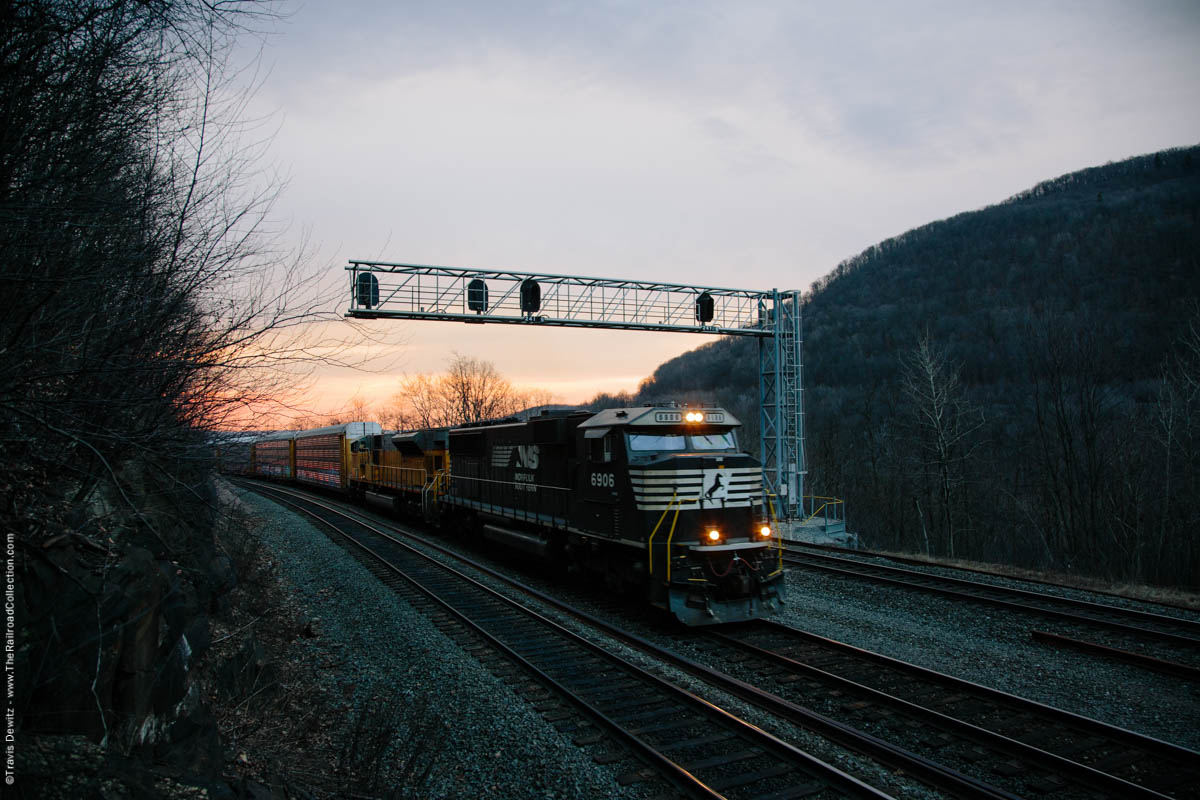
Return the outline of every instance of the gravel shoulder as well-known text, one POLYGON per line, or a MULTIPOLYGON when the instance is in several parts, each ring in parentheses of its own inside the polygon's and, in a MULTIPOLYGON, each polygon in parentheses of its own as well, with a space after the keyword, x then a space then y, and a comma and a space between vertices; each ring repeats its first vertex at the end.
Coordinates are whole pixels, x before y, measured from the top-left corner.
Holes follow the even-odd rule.
MULTIPOLYGON (((235 490, 243 509, 258 519, 258 531, 265 545, 274 552, 281 575, 293 594, 293 603, 319 621, 320 635, 303 641, 330 665, 326 676, 335 693, 351 698, 350 705, 377 702, 381 694, 410 709, 425 726, 416 732, 420 737, 434 739, 438 757, 428 781, 412 797, 544 798, 641 797, 644 791, 637 785, 621 787, 616 781, 617 771, 598 765, 565 734, 559 732, 508 687, 386 587, 314 526, 254 493, 235 490)), ((400 737, 415 733, 401 726, 400 737)))
POLYGON ((1020 614, 980 604, 962 603, 928 594, 793 568, 788 574, 788 606, 780 621, 792 626, 1135 731, 1193 749, 1200 749, 1200 685, 1079 653, 1034 643, 1029 636, 1031 627, 1047 627, 1020 614))

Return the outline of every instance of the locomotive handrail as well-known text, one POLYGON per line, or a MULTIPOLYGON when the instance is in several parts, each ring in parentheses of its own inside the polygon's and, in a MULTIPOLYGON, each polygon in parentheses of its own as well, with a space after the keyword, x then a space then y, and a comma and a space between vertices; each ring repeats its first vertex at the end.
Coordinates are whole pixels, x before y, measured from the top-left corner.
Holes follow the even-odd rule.
MULTIPOLYGON (((672 560, 671 549, 673 536, 681 507, 683 502, 688 502, 690 501, 681 499, 680 506, 676 506, 676 510, 668 536, 666 551, 667 560, 666 583, 669 585, 671 581, 671 568, 672 560)), ((694 502, 699 502, 699 497, 694 502)))
MULTIPOLYGON (((465 475, 458 475, 450 472, 447 494, 456 497, 455 502, 478 503, 494 503, 495 499, 490 492, 487 500, 483 499, 483 494, 488 492, 487 488, 482 486, 476 490, 481 496, 476 498, 460 497, 454 494, 454 486, 457 481, 469 481, 501 487, 507 487, 505 501, 520 501, 515 505, 505 507, 514 512, 508 516, 525 521, 537 521, 542 512, 535 508, 528 508, 531 504, 540 507, 552 516, 559 514, 566 516, 567 507, 570 496, 570 487, 541 484, 530 482, 509 481, 465 475), (558 494, 547 494, 552 508, 547 510, 538 499, 540 492, 532 490, 554 490, 558 494)), ((464 491, 472 491, 466 487, 463 487, 464 491)))
POLYGON ((422 489, 428 482, 428 473, 426 469, 415 467, 403 467, 392 465, 384 465, 369 463, 368 469, 369 480, 394 488, 401 488, 422 489), (406 480, 403 473, 414 473, 420 476, 419 480, 406 480), (399 480, 391 480, 388 476, 388 471, 397 471, 400 475, 399 480), (380 475, 379 479, 375 478, 376 470, 380 475))
POLYGON ((539 488, 552 489, 563 491, 570 491, 570 487, 564 486, 558 486, 528 482, 506 481, 479 477, 450 474, 451 481, 464 480, 469 480, 490 483, 518 486, 530 486, 539 488))
POLYGON ((443 485, 448 474, 448 470, 438 470, 427 482, 422 488, 421 492, 422 498, 422 509, 423 513, 427 519, 432 519, 438 501, 439 493, 439 488, 443 485))
POLYGON ((775 495, 769 491, 765 491, 764 496, 769 510, 772 523, 772 529, 776 532, 777 548, 779 556, 778 565, 778 569, 771 575, 780 574, 783 570, 783 555, 784 547, 782 533, 775 513, 774 504, 771 500, 775 495))
MULTIPOLYGON (((649 537, 647 542, 649 555, 649 574, 653 577, 653 539, 675 500, 678 492, 673 491, 672 498, 668 503, 649 537)), ((680 510, 676 508, 676 520, 680 510)), ((669 563, 670 555, 668 546, 668 551, 667 555, 669 563)), ((672 527, 672 532, 674 527, 674 521, 672 527)))

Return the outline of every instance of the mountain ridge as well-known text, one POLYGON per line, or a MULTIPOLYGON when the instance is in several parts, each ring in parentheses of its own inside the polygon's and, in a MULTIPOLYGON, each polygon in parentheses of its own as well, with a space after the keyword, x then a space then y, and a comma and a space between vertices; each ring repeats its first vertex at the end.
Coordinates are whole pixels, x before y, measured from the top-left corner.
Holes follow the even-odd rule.
MULTIPOLYGON (((1185 389, 1200 376, 1200 349, 1192 353, 1200 313, 1200 145, 1164 150, 1051 178, 991 206, 935 221, 878 243, 841 262, 804 294, 807 448, 810 491, 846 497, 851 521, 866 543, 1126 579, 1195 584, 1199 563, 1185 526, 1200 522, 1200 468, 1191 439, 1200 417, 1185 389), (921 424, 921 399, 908 387, 924 342, 925 368, 954 388, 954 403, 985 420, 977 431, 958 440, 958 450, 931 458, 930 431, 921 424), (1163 418, 1176 418, 1176 432, 1164 433, 1163 418)), ((727 338, 690 351, 659 366, 633 396, 598 396, 595 404, 671 399, 720 402, 749 423, 746 439, 757 440, 757 349, 752 340, 727 338)))

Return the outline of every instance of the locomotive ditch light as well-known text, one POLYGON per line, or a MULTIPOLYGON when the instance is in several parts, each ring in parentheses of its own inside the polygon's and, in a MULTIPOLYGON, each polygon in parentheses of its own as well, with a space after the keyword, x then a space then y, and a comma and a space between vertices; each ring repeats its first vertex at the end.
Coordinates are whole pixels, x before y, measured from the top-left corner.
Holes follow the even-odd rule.
POLYGON ((710 529, 707 534, 707 538, 712 542, 719 541, 720 537, 720 531, 715 529, 710 529))
POLYGON ((763 525, 759 531, 760 536, 764 538, 769 538, 772 534, 771 528, 767 525, 763 525))

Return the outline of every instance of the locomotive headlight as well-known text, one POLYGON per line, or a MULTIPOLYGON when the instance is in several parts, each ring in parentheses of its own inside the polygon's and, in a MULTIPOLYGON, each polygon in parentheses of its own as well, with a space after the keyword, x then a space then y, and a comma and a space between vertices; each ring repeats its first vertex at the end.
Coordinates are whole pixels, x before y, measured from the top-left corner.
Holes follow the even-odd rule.
POLYGON ((720 534, 719 530, 715 529, 710 529, 707 534, 708 539, 713 542, 717 542, 720 538, 720 534))
POLYGON ((687 412, 684 419, 688 422, 698 422, 703 421, 703 414, 699 412, 687 412))
POLYGON ((772 535, 772 531, 770 527, 766 525, 764 525, 760 528, 759 533, 762 538, 768 538, 772 535))

